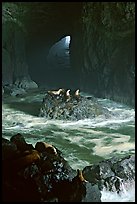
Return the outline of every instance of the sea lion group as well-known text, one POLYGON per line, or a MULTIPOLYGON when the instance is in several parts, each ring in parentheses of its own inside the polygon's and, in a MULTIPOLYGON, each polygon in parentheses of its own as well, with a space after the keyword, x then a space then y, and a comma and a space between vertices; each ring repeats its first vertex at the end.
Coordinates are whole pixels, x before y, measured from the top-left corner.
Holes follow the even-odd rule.
POLYGON ((47 91, 47 94, 54 98, 56 98, 61 99, 59 98, 65 99, 66 102, 68 102, 72 99, 74 99, 79 100, 80 98, 80 90, 78 89, 74 91, 72 91, 69 89, 66 90, 62 88, 61 88, 57 90, 51 90, 47 91))
POLYGON ((54 199, 58 202, 73 201, 81 201, 85 195, 86 187, 85 185, 87 181, 85 179, 83 175, 82 170, 77 169, 77 173, 78 174, 74 175, 74 171, 69 165, 65 159, 61 156, 61 152, 53 145, 42 141, 37 142, 34 146, 26 142, 22 134, 18 133, 17 135, 12 136, 10 140, 2 138, 2 164, 3 175, 3 200, 6 201, 34 201, 53 202, 54 199))

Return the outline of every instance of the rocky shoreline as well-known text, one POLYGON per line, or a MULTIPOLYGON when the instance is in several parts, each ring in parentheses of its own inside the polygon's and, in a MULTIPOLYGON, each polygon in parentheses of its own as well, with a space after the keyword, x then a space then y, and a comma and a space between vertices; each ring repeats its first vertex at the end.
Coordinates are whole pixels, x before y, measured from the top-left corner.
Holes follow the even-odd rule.
POLYGON ((45 142, 37 142, 35 147, 31 144, 26 143, 23 135, 19 134, 13 135, 10 140, 2 138, 2 174, 3 172, 2 191, 3 201, 15 202, 19 201, 52 202, 101 202, 101 191, 104 186, 111 191, 117 191, 118 194, 121 190, 121 182, 125 181, 129 181, 135 178, 135 159, 134 155, 125 157, 120 159, 114 158, 100 162, 98 164, 89 166, 84 168, 83 170, 77 169, 77 171, 71 168, 67 161, 63 157, 61 151, 54 146, 45 142))

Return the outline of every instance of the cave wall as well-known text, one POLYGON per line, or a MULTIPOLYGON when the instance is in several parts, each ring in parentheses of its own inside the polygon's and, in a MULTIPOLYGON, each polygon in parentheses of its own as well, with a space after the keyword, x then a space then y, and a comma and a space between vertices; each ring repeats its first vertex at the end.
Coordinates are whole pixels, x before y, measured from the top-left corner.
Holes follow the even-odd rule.
POLYGON ((18 78, 22 78, 28 76, 28 67, 26 61, 26 57, 25 42, 24 35, 21 30, 14 25, 10 24, 11 25, 3 25, 3 37, 2 42, 3 40, 2 55, 2 78, 3 84, 11 84, 18 78), (8 39, 5 38, 5 37, 8 33, 8 39))
MULTIPOLYGON (((76 66, 80 68, 82 89, 91 93, 99 97, 105 97, 109 98, 132 105, 134 104, 135 89, 134 85, 135 75, 135 34, 135 27, 134 23, 135 19, 135 4, 131 2, 123 2, 119 3, 113 2, 109 3, 105 2, 89 2, 83 4, 82 23, 83 34, 81 37, 81 43, 78 44, 77 50, 81 50, 80 54, 76 57, 74 55, 76 66), (82 60, 79 65, 79 60, 82 55, 82 60)), ((75 47, 72 51, 72 56, 75 49, 75 47)))
POLYGON ((132 105, 134 104, 135 89, 134 85, 135 75, 135 50, 134 46, 135 42, 135 27, 134 23, 135 19, 135 6, 134 2, 72 2, 52 2, 48 3, 34 2, 35 3, 27 2, 17 3, 7 3, 8 5, 2 11, 3 22, 2 27, 2 79, 4 83, 13 83, 15 79, 30 75, 30 76, 35 74, 36 77, 47 75, 46 68, 46 62, 45 60, 52 45, 67 35, 71 35, 70 56, 71 69, 73 73, 75 84, 74 86, 92 94, 98 97, 106 97, 132 105))
POLYGON ((20 24, 21 23, 17 21, 16 15, 16 11, 17 7, 11 3, 12 4, 8 3, 2 5, 2 81, 3 85, 12 84, 17 80, 15 79, 20 79, 24 77, 29 77, 28 70, 28 66, 26 60, 26 36, 25 32, 20 24))

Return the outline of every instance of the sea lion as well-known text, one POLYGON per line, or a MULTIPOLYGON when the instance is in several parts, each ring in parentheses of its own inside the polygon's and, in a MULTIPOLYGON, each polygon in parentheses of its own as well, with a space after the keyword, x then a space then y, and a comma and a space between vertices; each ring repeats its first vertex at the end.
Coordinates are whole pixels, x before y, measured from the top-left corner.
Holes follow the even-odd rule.
POLYGON ((63 91, 64 93, 64 89, 58 89, 60 90, 56 90, 50 91, 52 90, 48 91, 48 94, 52 95, 53 97, 53 95, 56 96, 60 95, 63 91))
POLYGON ((26 153, 26 155, 19 157, 21 158, 16 159, 10 163, 13 165, 14 169, 15 170, 19 170, 33 163, 33 162, 37 162, 35 161, 40 160, 40 155, 38 151, 36 150, 32 150, 28 152, 23 152, 25 153, 24 154, 26 153))
POLYGON ((74 94, 74 98, 78 101, 80 100, 80 91, 81 90, 77 89, 74 94))
POLYGON ((81 90, 77 89, 74 94, 75 97, 79 97, 80 95, 80 91, 81 90))
POLYGON ((57 154, 56 148, 52 146, 52 145, 45 142, 37 142, 35 148, 37 151, 42 152, 46 152, 54 155, 58 155, 57 154))
POLYGON ((87 182, 84 178, 82 174, 82 171, 78 169, 77 170, 77 174, 72 180, 72 191, 73 189, 72 193, 71 197, 72 195, 72 201, 79 202, 83 201, 82 200, 86 195, 86 182, 87 182))
POLYGON ((70 94, 70 90, 69 88, 66 92, 65 97, 67 103, 71 98, 70 94))
POLYGON ((18 150, 20 151, 31 150, 35 148, 31 145, 33 144, 27 144, 24 137, 22 137, 24 136, 19 133, 17 133, 17 134, 11 137, 10 140, 12 143, 16 145, 18 150))
POLYGON ((83 176, 82 171, 78 169, 77 170, 77 176, 73 178, 73 181, 76 180, 79 182, 87 182, 83 176))

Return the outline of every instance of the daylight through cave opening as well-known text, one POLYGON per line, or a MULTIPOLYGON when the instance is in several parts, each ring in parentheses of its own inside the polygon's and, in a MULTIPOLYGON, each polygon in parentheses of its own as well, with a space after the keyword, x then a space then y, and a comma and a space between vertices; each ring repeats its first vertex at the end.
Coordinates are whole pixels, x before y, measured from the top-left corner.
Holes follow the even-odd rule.
POLYGON ((48 69, 65 69, 70 67, 69 51, 70 37, 71 36, 68 36, 64 37, 53 45, 50 49, 47 57, 47 63, 48 69))
POLYGON ((72 71, 70 63, 70 46, 71 36, 66 36, 62 38, 54 44, 53 44, 49 50, 48 54, 46 57, 46 64, 45 69, 46 77, 44 83, 49 85, 50 86, 59 88, 60 87, 69 88, 72 83, 72 71))

